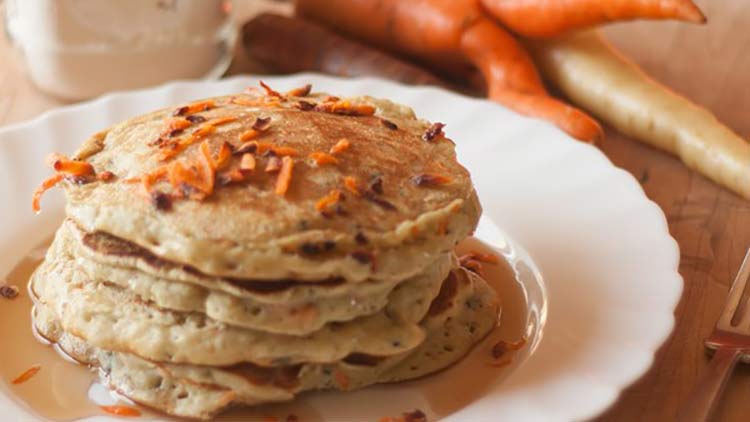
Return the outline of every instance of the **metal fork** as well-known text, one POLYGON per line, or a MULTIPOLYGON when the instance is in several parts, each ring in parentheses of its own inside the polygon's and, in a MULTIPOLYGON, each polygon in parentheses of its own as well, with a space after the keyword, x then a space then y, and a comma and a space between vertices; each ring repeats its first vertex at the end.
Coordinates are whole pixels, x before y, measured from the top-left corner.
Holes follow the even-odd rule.
POLYGON ((750 303, 745 303, 744 309, 739 309, 750 275, 750 249, 748 249, 739 271, 733 283, 723 310, 714 330, 705 343, 705 347, 716 350, 707 369, 691 393, 687 402, 678 416, 678 422, 695 422, 708 420, 735 366, 740 359, 744 361, 750 358, 750 303))

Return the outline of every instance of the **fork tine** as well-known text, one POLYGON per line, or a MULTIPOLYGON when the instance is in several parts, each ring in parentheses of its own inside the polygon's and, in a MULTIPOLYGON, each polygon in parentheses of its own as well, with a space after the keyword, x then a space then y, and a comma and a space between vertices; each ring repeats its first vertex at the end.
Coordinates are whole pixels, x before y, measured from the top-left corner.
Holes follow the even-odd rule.
MULTIPOLYGON (((725 329, 731 327, 731 322, 744 293, 746 284, 750 278, 750 248, 749 248, 744 258, 741 266, 731 287, 728 297, 717 326, 723 326, 725 329)), ((747 314, 742 316, 741 322, 747 318, 747 314)))

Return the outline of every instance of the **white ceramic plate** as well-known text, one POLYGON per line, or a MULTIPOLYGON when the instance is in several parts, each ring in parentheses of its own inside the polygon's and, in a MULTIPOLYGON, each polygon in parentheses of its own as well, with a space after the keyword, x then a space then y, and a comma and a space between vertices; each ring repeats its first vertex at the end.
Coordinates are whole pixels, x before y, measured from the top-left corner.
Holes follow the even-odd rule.
MULTIPOLYGON (((412 106, 420 117, 447 123, 446 131, 457 143, 459 159, 471 172, 484 207, 483 238, 496 244, 505 240, 494 231, 491 219, 529 252, 545 277, 548 299, 547 322, 533 352, 507 377, 490 382, 468 405, 450 410, 449 421, 561 421, 586 419, 599 414, 615 401, 619 393, 648 369, 657 348, 664 342, 674 325, 673 312, 682 290, 682 281, 677 271, 679 249, 668 233, 666 219, 657 206, 648 200, 634 178, 613 166, 599 150, 575 141, 547 123, 519 116, 495 104, 454 94, 436 88, 408 87, 376 79, 345 80, 308 74, 287 77, 264 77, 276 89, 285 90, 311 81, 315 88, 340 95, 363 94, 384 97, 412 106)), ((30 195, 36 184, 49 174, 42 161, 48 151, 72 152, 87 136, 118 121, 160 107, 202 97, 238 92, 258 82, 256 78, 239 77, 219 81, 179 82, 152 89, 108 95, 97 100, 56 110, 26 123, 0 129, 0 275, 4 275, 33 246, 50 235, 60 220, 63 199, 58 192, 46 195, 41 217, 30 212, 30 195)), ((377 387, 327 402, 330 420, 351 418, 358 410, 386 406, 402 399, 403 393, 377 387)), ((31 420, 30 416, 0 391, 4 419, 31 420)), ((450 383, 450 371, 442 374, 436 382, 450 383)), ((395 407, 389 413, 397 415, 409 408, 395 407)), ((532 280, 539 279, 531 266, 532 280)), ((427 392, 410 391, 416 397, 427 392)), ((543 311, 536 323, 543 323, 543 311)), ((545 305, 532 297, 538 307, 545 305)))

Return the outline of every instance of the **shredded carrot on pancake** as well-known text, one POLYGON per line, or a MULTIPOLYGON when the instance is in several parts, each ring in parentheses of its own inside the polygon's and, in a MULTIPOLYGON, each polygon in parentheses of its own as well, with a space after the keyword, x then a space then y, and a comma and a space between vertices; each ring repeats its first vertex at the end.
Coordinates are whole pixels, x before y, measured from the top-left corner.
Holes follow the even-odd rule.
POLYGON ((343 138, 338 141, 330 150, 331 155, 332 154, 337 154, 345 151, 349 149, 351 144, 349 140, 345 138, 343 138))
POLYGON ((315 203, 315 209, 318 211, 324 211, 336 204, 340 201, 341 197, 341 191, 337 189, 334 189, 315 203))
POLYGON ((277 195, 284 196, 288 189, 292 178, 292 173, 294 165, 293 159, 289 156, 284 156, 282 159, 282 164, 281 169, 277 178, 275 188, 275 192, 277 195))
POLYGON ((334 156, 324 152, 313 152, 308 156, 319 166, 329 164, 338 164, 338 159, 334 156))

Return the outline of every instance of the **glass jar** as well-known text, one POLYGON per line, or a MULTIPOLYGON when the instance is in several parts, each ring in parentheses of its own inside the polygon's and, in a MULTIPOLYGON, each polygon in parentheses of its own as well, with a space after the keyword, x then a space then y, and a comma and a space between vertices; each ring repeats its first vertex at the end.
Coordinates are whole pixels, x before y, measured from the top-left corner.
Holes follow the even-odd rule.
POLYGON ((226 0, 5 0, 6 26, 8 33, 24 54, 31 79, 43 91, 62 98, 75 100, 94 97, 107 92, 150 86, 176 79, 215 78, 221 76, 230 64, 237 35, 231 12, 231 3, 226 0))

